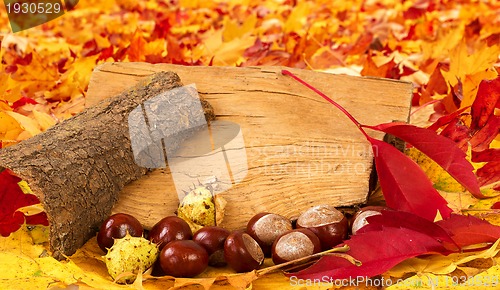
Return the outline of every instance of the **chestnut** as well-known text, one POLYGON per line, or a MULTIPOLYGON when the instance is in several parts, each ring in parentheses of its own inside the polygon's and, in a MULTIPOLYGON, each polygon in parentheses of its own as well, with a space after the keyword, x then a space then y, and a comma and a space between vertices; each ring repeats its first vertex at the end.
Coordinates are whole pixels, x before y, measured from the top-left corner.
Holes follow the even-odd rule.
POLYGON ((321 244, 319 239, 311 230, 304 228, 291 230, 284 233, 275 240, 272 246, 272 259, 275 264, 279 264, 308 256, 317 253, 321 251, 321 244))
POLYGON ((188 223, 181 218, 174 216, 169 216, 164 218, 159 221, 153 226, 149 232, 149 240, 157 244, 160 250, 161 249, 170 242, 176 240, 188 240, 192 238, 192 232, 190 227, 188 223))
POLYGON ((201 246, 191 240, 175 240, 164 246, 159 255, 159 261, 161 268, 166 275, 177 277, 184 277, 188 278, 196 276, 202 273, 207 268, 209 256, 206 250, 201 246))
POLYGON ((224 258, 224 245, 226 238, 230 235, 230 231, 221 227, 213 226, 206 226, 197 231, 193 236, 193 241, 203 247, 207 252, 209 256, 209 260, 208 265, 216 267, 222 267, 227 264, 224 258))
POLYGON ((248 234, 243 231, 235 231, 228 236, 224 245, 224 256, 226 261, 232 269, 238 272, 248 272, 257 269, 264 261, 264 254, 258 243, 248 234))
POLYGON ((323 250, 327 250, 332 248, 341 243, 345 239, 347 238, 348 228, 348 220, 342 213, 333 206, 329 205, 319 205, 311 208, 302 213, 297 220, 297 228, 306 228, 311 230, 319 239, 323 250))
POLYGON ((110 216, 101 224, 100 229, 97 235, 97 242, 99 247, 105 252, 112 247, 114 243, 114 239, 119 239, 125 237, 127 233, 131 236, 136 237, 141 237, 143 233, 143 228, 140 222, 136 218, 131 215, 123 213, 117 213, 110 216))
POLYGON ((292 224, 290 220, 280 215, 271 213, 265 213, 267 212, 257 214, 251 218, 247 224, 247 228, 246 232, 260 245, 263 251, 265 256, 271 256, 271 248, 273 243, 277 237, 288 231, 292 230, 292 224))
POLYGON ((352 218, 351 227, 351 232, 354 236, 357 232, 357 231, 368 224, 367 219, 368 217, 376 215, 380 215, 382 210, 387 210, 387 208, 383 206, 368 206, 361 208, 356 212, 352 218))

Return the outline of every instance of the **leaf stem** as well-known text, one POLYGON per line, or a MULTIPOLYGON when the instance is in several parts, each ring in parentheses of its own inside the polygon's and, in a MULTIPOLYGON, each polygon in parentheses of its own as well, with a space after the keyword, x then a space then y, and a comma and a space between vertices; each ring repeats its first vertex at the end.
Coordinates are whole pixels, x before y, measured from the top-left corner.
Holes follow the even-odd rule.
POLYGON ((344 108, 339 104, 317 89, 291 72, 287 70, 282 70, 282 74, 285 75, 292 77, 292 78, 313 91, 322 97, 333 105, 348 117, 358 128, 365 137, 369 140, 370 138, 369 136, 362 127, 364 126, 358 121, 344 108))

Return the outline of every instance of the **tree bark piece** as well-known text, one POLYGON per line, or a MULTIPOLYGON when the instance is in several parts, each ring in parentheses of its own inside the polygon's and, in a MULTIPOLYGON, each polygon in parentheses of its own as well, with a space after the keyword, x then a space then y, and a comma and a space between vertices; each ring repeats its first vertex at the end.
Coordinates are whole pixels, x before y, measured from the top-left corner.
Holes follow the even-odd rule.
MULTIPOLYGON (((40 200, 48 216, 50 229, 50 248, 56 258, 62 258, 73 253, 89 239, 108 215, 118 198, 118 194, 126 184, 137 179, 146 173, 147 169, 136 164, 132 151, 128 125, 129 113, 146 101, 166 91, 183 85, 177 74, 170 72, 159 72, 138 83, 135 87, 115 96, 104 100, 42 133, 20 143, 0 150, 0 166, 9 169, 28 183, 33 192, 40 200)), ((201 118, 206 114, 208 119, 213 119, 213 110, 208 103, 204 102, 201 118)), ((191 101, 200 103, 198 98, 191 101)), ((175 131, 180 128, 170 128, 175 131)))
MULTIPOLYGON (((248 163, 248 173, 242 181, 221 194, 227 202, 224 221, 219 225, 232 229, 242 228, 255 213, 267 211, 281 214, 290 218, 296 217, 308 207, 322 203, 327 203, 336 206, 347 206, 365 203, 369 190, 370 174, 373 168, 373 158, 370 145, 354 125, 331 104, 290 78, 281 74, 282 67, 190 67, 167 64, 127 63, 106 63, 96 68, 91 78, 86 100, 90 106, 106 97, 124 89, 124 84, 134 83, 158 71, 175 71, 186 84, 195 83, 199 93, 214 107, 218 120, 229 121, 240 125, 248 163)), ((339 75, 297 69, 287 68, 328 95, 344 107, 362 123, 371 125, 398 120, 408 121, 412 92, 412 83, 393 80, 339 75)), ((140 179, 129 184, 121 191, 119 201, 112 211, 133 213, 146 227, 150 227, 163 217, 174 214, 180 204, 170 167, 155 170, 140 179)), ((383 134, 376 132, 368 132, 373 138, 382 138, 383 134)))

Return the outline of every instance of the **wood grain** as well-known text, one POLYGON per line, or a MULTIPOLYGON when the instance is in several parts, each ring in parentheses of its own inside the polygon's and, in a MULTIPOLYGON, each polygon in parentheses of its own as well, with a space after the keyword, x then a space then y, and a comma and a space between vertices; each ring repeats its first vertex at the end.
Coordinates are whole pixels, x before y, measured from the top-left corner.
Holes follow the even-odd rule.
MULTIPOLYGON (((322 98, 289 77, 281 74, 282 67, 251 67, 245 68, 223 67, 189 67, 166 64, 128 63, 106 63, 96 68, 92 75, 86 98, 86 106, 90 106, 131 86, 140 80, 158 71, 173 71, 178 74, 184 84, 195 84, 200 94, 213 106, 218 120, 226 120, 239 124, 243 136, 248 166, 248 173, 241 183, 235 185, 221 194, 227 201, 226 216, 221 225, 231 229, 242 228, 255 213, 269 211, 293 218, 310 206, 325 203, 337 206, 347 206, 366 202, 373 159, 369 144, 355 126, 341 113, 322 98)), ((412 88, 410 83, 384 79, 355 77, 294 69, 288 69, 304 80, 312 84, 346 108, 360 122, 371 125, 398 120, 408 120, 412 88)), ((133 213, 148 227, 165 216, 174 214, 179 202, 169 167, 155 170, 124 188, 113 211, 133 213)), ((369 132, 372 137, 383 138, 379 132, 369 132)))

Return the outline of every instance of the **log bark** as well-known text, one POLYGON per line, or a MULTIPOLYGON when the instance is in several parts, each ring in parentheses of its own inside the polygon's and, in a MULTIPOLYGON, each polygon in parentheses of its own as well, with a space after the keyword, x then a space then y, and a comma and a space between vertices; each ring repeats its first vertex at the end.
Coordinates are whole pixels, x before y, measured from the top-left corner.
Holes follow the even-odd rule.
MULTIPOLYGON (((136 164, 131 146, 128 123, 129 113, 147 100, 164 92, 182 85, 179 76, 172 72, 160 72, 142 81, 133 88, 101 102, 66 120, 44 132, 20 143, 0 150, 0 169, 7 168, 28 183, 33 192, 40 200, 48 216, 50 229, 50 248, 54 257, 59 258, 72 254, 92 236, 102 222, 110 213, 113 206, 118 198, 118 194, 126 184, 137 179, 146 173, 147 169, 136 164)), ((214 119, 213 110, 207 102, 203 102, 203 112, 199 116, 214 119)), ((181 142, 187 136, 179 136, 178 142, 181 142)), ((186 128, 170 128, 175 132, 186 128)), ((199 103, 199 98, 191 101, 199 103)), ((170 119, 176 116, 165 116, 170 119)))

